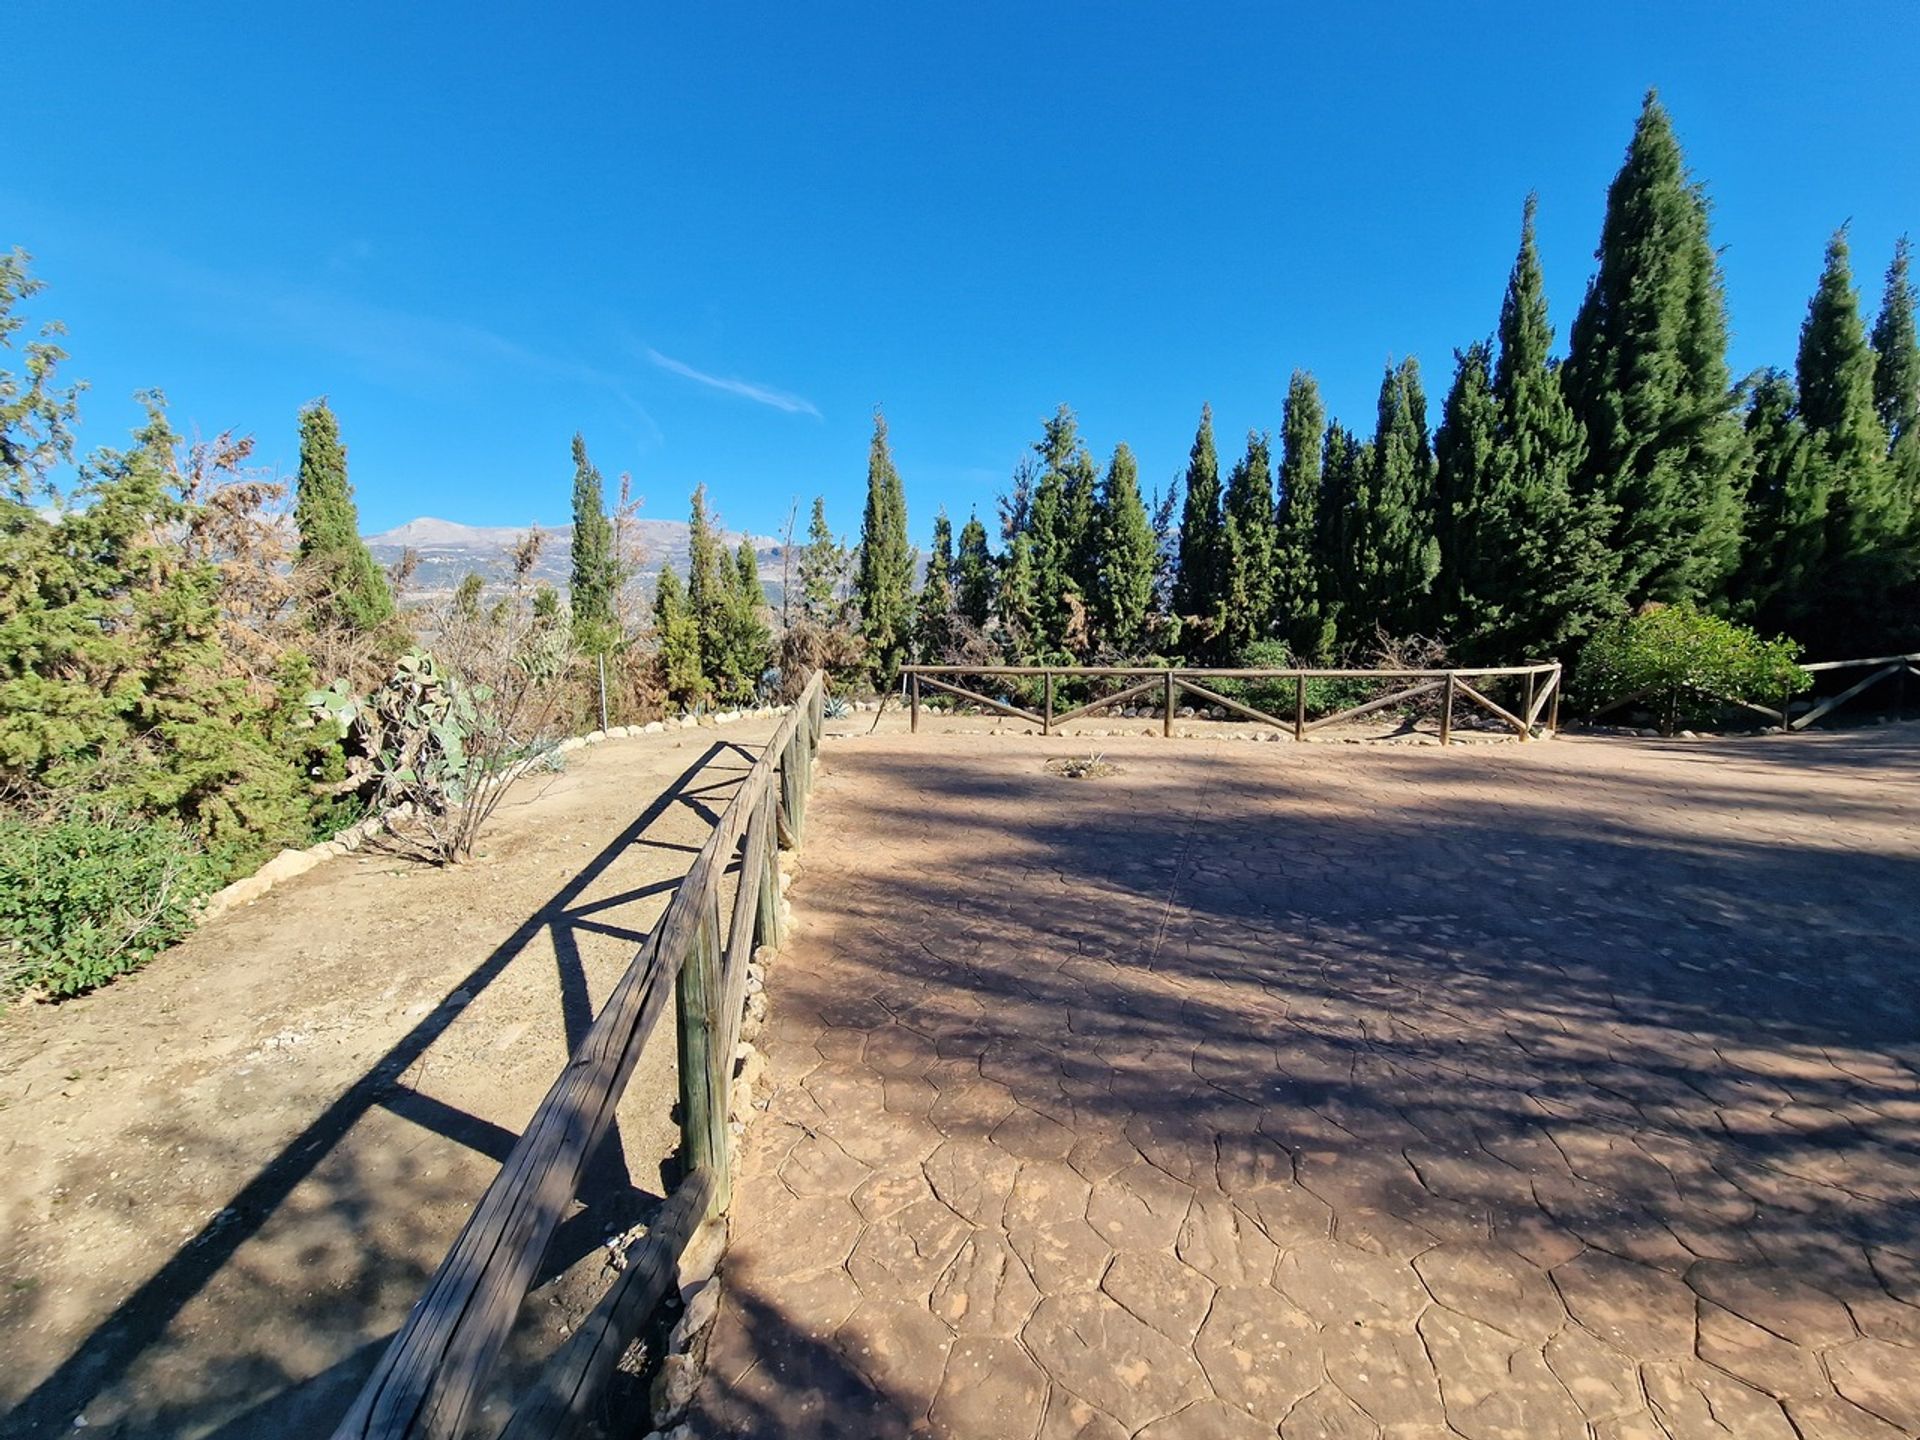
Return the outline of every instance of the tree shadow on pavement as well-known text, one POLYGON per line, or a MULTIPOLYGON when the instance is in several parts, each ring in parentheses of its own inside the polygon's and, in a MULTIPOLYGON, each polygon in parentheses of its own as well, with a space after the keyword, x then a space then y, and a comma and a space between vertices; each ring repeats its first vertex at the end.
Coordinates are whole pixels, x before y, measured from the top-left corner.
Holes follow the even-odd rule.
MULTIPOLYGON (((904 741, 833 749, 798 904, 809 927, 772 982, 775 1093, 749 1205, 772 1218, 796 1163, 814 1183, 823 1135, 848 1183, 920 1169, 949 1207, 956 1150, 978 1172, 1068 1166, 1100 1193, 1140 1164, 1191 1218, 1220 1195, 1265 1235, 1273 1286, 1307 1314, 1326 1358, 1315 1374, 1384 1426, 1380 1393, 1342 1373, 1340 1316, 1359 1299, 1312 1280, 1323 1247, 1380 1257, 1408 1310, 1512 1330, 1518 1298, 1480 1295, 1456 1278, 1476 1266, 1539 1290, 1541 1335, 1570 1334, 1620 1365, 1665 1424, 1692 1404, 1759 1407, 1751 1435, 1869 1397, 1889 1424, 1920 1413, 1920 848, 1915 738, 1888 735, 1605 752, 1597 743, 1427 753, 1129 742, 1108 752, 1123 773, 1097 782, 1047 776, 1039 743, 904 741), (1769 1399, 1786 1362, 1713 1340, 1739 1317, 1809 1363, 1806 1391, 1769 1399), (1904 1380, 1859 1379, 1891 1353, 1914 1361, 1904 1380)), ((815 1322, 793 1310, 794 1280, 751 1286, 738 1301, 768 1353, 712 1381, 713 1434, 788 1435, 782 1405, 819 1367, 765 1366, 815 1322)), ((1175 1219, 1165 1246, 1191 1269, 1206 1247, 1175 1219)), ((1553 1364, 1542 1337, 1514 1344, 1553 1364)), ((1022 1343, 1047 1362, 1031 1321, 1022 1343)))

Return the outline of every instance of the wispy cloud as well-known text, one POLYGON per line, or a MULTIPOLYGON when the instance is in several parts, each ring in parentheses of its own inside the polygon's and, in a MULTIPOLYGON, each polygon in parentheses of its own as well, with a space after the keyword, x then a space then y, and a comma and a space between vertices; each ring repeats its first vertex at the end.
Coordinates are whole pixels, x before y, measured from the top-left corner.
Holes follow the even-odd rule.
POLYGON ((649 347, 644 347, 645 357, 656 367, 704 386, 791 414, 803 414, 822 419, 821 413, 813 403, 803 397, 772 387, 740 379, 712 375, 649 347))

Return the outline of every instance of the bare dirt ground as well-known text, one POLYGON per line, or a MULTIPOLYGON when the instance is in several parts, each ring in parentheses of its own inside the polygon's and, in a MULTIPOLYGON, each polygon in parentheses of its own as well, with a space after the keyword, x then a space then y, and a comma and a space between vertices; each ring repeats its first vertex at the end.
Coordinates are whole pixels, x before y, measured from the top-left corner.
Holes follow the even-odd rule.
MULTIPOLYGON (((210 925, 137 976, 60 1007, 22 1006, 0 1020, 0 1433, 153 1436, 324 1435, 342 1411, 671 892, 774 720, 612 741, 575 754, 563 775, 524 782, 503 806, 472 865, 440 871, 374 853, 335 859, 210 925)), ((606 1237, 644 1220, 663 1192, 662 1166, 676 1145, 672 1026, 649 1045, 584 1198, 561 1229, 509 1355, 543 1355, 600 1289, 606 1237)))
POLYGON ((1273 1440, 1896 1440, 1920 1428, 1920 726, 1711 742, 1576 739, 1438 750, 1101 736, 1047 740, 967 719, 909 738, 890 714, 875 734, 827 742, 764 1047, 775 1092, 747 1135, 724 1301, 695 1425, 702 1437, 965 1436, 983 1440, 1273 1440), (1069 780, 1046 764, 1097 747, 1112 773, 1069 780))

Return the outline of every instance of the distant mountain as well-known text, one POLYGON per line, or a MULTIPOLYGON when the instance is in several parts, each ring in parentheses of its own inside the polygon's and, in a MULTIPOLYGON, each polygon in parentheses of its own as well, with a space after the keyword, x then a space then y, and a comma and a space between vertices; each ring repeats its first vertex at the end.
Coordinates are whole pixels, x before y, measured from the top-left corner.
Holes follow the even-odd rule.
MULTIPOLYGON (((417 552, 420 560, 409 591, 415 597, 431 599, 451 594, 468 573, 478 573, 492 588, 506 585, 511 576, 511 551, 533 527, 496 527, 474 526, 432 517, 420 517, 387 531, 363 537, 375 559, 384 566, 397 562, 409 547, 417 552)), ((636 528, 642 552, 639 582, 651 590, 662 568, 671 568, 684 577, 689 565, 688 525, 678 521, 639 519, 628 522, 636 528)), ((546 582, 565 594, 570 581, 572 526, 538 527, 543 541, 533 573, 534 583, 546 582)), ((773 537, 753 536, 753 542, 770 605, 780 603, 782 547, 773 537)), ((723 531, 729 550, 737 548, 743 534, 723 531)))

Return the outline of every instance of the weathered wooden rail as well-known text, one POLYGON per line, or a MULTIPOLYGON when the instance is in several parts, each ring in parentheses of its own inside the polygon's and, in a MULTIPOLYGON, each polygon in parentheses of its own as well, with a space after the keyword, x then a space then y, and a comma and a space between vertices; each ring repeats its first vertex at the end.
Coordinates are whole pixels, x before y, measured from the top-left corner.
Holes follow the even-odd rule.
MULTIPOLYGON (((1895 703, 1896 714, 1901 710, 1907 676, 1920 676, 1920 653, 1800 664, 1798 670, 1815 675, 1868 668, 1870 673, 1838 693, 1809 703, 1809 708, 1796 717, 1793 713, 1793 693, 1791 687, 1781 697, 1779 709, 1748 700, 1732 702, 1735 707, 1764 717, 1785 733, 1802 732, 1883 681, 1894 680, 1899 690, 1895 703)), ((1610 701, 1590 713, 1596 718, 1666 692, 1654 686, 1610 701)))
POLYGON ((703 1220, 727 1207, 730 1139, 728 1109, 750 957, 760 946, 777 946, 781 924, 777 850, 799 845, 824 713, 824 678, 817 671, 745 777, 672 899, 562 1071, 334 1434, 334 1440, 440 1440, 463 1433, 553 1233, 670 997, 676 1002, 683 1176, 610 1291, 519 1402, 507 1432, 516 1440, 570 1434, 588 1418, 616 1362, 665 1292, 685 1243, 703 1220), (722 880, 738 851, 739 869, 730 915, 722 917, 722 880))
POLYGON ((1907 675, 1920 676, 1920 652, 1900 655, 1804 664, 1801 669, 1815 674, 1855 669, 1871 669, 1870 673, 1838 694, 1819 701, 1801 716, 1791 717, 1791 696, 1783 698, 1781 709, 1776 712, 1753 706, 1778 721, 1785 732, 1804 730, 1882 681, 1892 679, 1896 681, 1903 699, 1907 675))
POLYGON ((911 730, 917 731, 924 686, 997 713, 1038 725, 1045 736, 1061 725, 1139 697, 1152 696, 1159 702, 1165 735, 1172 736, 1178 697, 1183 693, 1274 727, 1300 741, 1316 729, 1439 693, 1441 742, 1451 741, 1457 700, 1464 699, 1491 714, 1523 739, 1531 738, 1544 719, 1546 730, 1556 730, 1563 669, 1557 660, 1518 666, 1413 670, 1137 667, 908 665, 901 670, 907 681, 911 730), (1335 712, 1308 719, 1308 685, 1315 680, 1364 679, 1385 684, 1412 683, 1335 712), (1200 681, 1294 682, 1293 716, 1286 720, 1229 697, 1200 681), (980 676, 1033 679, 1042 681, 1043 706, 1039 713, 1013 703, 1010 696, 993 697, 954 682, 980 676), (1061 678, 1132 681, 1121 690, 1059 714, 1055 709, 1056 683, 1061 678), (1488 680, 1521 676, 1525 692, 1517 714, 1483 694, 1488 680))

